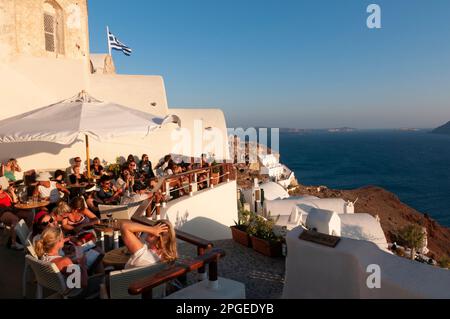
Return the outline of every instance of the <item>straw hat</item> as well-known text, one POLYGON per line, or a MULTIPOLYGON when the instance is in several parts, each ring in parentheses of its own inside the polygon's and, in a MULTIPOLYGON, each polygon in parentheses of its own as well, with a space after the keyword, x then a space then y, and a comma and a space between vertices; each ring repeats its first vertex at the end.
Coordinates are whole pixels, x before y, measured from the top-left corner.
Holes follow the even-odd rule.
POLYGON ((50 173, 46 172, 43 172, 39 173, 36 179, 37 182, 45 182, 50 181, 52 176, 51 177, 50 173))

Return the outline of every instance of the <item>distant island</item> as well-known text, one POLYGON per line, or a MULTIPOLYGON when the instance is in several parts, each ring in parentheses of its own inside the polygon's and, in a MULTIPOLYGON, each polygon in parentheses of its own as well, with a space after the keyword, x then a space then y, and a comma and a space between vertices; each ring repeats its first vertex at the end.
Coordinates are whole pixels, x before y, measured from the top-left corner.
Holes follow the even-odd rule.
POLYGON ((311 131, 311 130, 296 128, 280 128, 280 130, 278 130, 282 133, 305 133, 311 131))
POLYGON ((432 133, 437 134, 443 134, 450 135, 450 121, 445 124, 433 130, 432 129, 432 133))
POLYGON ((357 130, 354 128, 346 127, 342 127, 340 128, 334 128, 328 129, 328 132, 334 133, 341 132, 353 132, 357 130))
POLYGON ((332 133, 343 132, 353 132, 357 130, 358 129, 347 127, 342 127, 340 128, 318 129, 310 129, 290 128, 280 128, 279 132, 283 133, 287 133, 300 134, 312 132, 328 132, 332 133))
POLYGON ((416 128, 401 128, 397 129, 398 131, 413 132, 417 132, 421 130, 422 129, 416 128))

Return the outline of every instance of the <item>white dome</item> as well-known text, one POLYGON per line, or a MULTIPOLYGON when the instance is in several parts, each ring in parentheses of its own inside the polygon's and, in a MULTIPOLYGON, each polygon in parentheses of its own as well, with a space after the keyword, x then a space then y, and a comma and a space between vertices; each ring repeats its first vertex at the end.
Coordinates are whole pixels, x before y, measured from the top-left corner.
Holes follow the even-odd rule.
POLYGON ((259 186, 260 188, 264 190, 264 200, 271 200, 288 198, 289 196, 288 192, 280 185, 274 182, 268 182, 260 185, 259 186))

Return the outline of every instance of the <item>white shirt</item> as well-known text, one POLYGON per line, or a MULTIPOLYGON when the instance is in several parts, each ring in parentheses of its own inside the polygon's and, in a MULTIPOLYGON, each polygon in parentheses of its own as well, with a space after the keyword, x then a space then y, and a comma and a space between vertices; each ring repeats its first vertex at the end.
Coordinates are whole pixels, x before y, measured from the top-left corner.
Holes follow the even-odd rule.
POLYGON ((149 266, 157 263, 160 262, 160 258, 153 251, 148 248, 147 244, 144 244, 142 248, 135 252, 130 258, 125 266, 125 269, 129 269, 133 268, 149 266))
POLYGON ((56 185, 57 184, 54 180, 50 182, 50 186, 51 187, 47 188, 41 185, 39 185, 38 190, 41 198, 50 198, 50 202, 53 203, 54 203, 58 202, 60 198, 60 194, 58 189, 56 185))

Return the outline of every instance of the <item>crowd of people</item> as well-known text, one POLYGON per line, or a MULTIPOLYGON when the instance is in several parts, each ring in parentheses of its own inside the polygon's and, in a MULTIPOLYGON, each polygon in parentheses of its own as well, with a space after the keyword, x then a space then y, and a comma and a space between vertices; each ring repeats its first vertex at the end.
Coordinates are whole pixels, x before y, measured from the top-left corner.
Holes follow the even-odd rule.
MULTIPOLYGON (((1 166, 0 182, 0 224, 10 229, 10 247, 17 250, 23 249, 25 243, 19 243, 14 228, 22 218, 32 231, 30 239, 37 255, 41 260, 54 263, 64 275, 68 266, 74 263, 79 264, 83 275, 82 281, 83 287, 91 289, 88 278, 93 275, 103 273, 101 260, 104 254, 98 246, 94 225, 100 223, 99 204, 109 205, 122 204, 125 198, 149 199, 150 203, 147 213, 148 218, 154 212, 159 215, 160 205, 165 196, 157 186, 161 177, 169 181, 168 196, 180 196, 184 194, 183 186, 190 181, 181 173, 204 168, 204 172, 198 172, 198 185, 200 189, 206 186, 207 170, 211 164, 203 154, 199 163, 187 162, 175 162, 170 154, 166 156, 154 167, 145 153, 138 162, 132 154, 120 167, 120 171, 108 169, 102 166, 99 158, 95 157, 90 166, 90 173, 80 157, 75 157, 69 170, 56 170, 53 175, 49 173, 40 173, 27 184, 33 190, 28 192, 34 200, 46 200, 49 204, 32 216, 29 211, 17 209, 15 205, 20 202, 17 187, 23 182, 16 179, 16 173, 22 171, 17 160, 13 159, 1 166), (83 248, 84 254, 79 250, 87 245, 89 249, 83 248), (166 177, 177 175, 173 180, 166 177)), ((121 223, 122 239, 131 255, 125 268, 141 267, 163 261, 170 262, 177 258, 176 240, 174 228, 168 220, 160 220, 152 227, 129 221, 121 223)))

